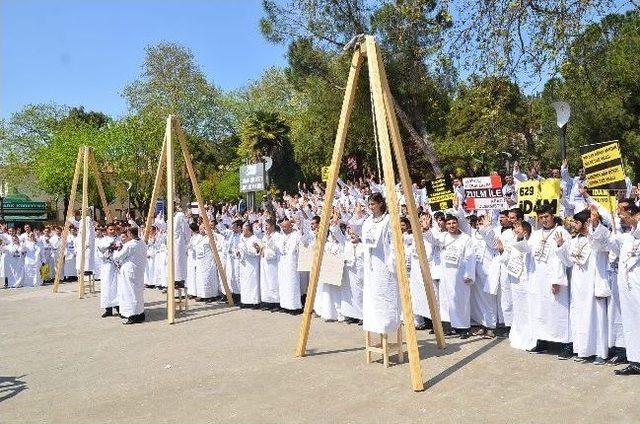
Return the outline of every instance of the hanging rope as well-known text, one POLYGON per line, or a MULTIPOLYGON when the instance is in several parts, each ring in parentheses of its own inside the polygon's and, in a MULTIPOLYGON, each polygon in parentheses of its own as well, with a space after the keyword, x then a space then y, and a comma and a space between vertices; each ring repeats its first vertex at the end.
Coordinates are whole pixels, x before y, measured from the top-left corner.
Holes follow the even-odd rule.
POLYGON ((379 143, 377 131, 377 125, 374 107, 373 93, 370 89, 370 95, 371 111, 373 126, 374 138, 376 153, 377 172, 378 176, 378 183, 382 185, 381 171, 381 167, 380 163, 381 161, 379 147, 379 143))

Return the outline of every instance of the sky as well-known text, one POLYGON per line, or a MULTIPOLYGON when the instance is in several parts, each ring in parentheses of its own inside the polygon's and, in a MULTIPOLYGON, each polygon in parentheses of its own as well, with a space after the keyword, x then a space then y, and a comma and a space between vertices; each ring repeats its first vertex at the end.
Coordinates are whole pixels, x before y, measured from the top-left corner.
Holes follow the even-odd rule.
POLYGON ((122 89, 141 74, 145 47, 163 41, 176 42, 190 49, 205 75, 217 86, 225 90, 238 88, 259 77, 267 67, 285 64, 285 47, 268 43, 260 33, 258 23, 262 13, 261 0, 0 0, 0 118, 8 118, 27 104, 52 102, 70 106, 84 106, 86 110, 100 111, 118 118, 126 113, 126 104, 121 96, 122 89))

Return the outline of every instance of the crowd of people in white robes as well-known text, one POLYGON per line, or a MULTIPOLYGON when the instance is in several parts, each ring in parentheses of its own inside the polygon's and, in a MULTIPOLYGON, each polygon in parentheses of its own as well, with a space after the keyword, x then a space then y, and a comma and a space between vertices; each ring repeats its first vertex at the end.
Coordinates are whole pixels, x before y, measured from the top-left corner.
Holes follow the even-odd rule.
MULTIPOLYGON (((640 193, 629 182, 627 191, 619 192, 617 212, 606 210, 589 196, 583 171, 571 178, 565 161, 560 169, 550 171, 549 178, 561 179, 561 203, 558 213, 544 203, 537 208, 537 217, 526 216, 518 206, 518 183, 543 178, 535 166, 523 174, 517 162, 511 175, 503 176, 503 192, 510 207, 503 210, 465 210, 465 191, 461 179, 453 179, 456 197, 450 210, 432 211, 423 181, 411 188, 420 213, 420 236, 413 235, 407 216, 400 218, 406 258, 398 258, 392 244, 392 229, 385 199, 385 186, 373 177, 339 183, 334 199, 326 199, 322 184, 299 185, 299 192, 265 200, 254 210, 248 210, 245 203, 206 206, 216 242, 212 244, 198 215, 177 207, 171 230, 162 214, 157 216, 146 244, 139 239, 137 224, 131 220, 94 231, 92 222, 86 222, 87 250, 95 259, 86 261, 85 269, 101 280, 101 305, 107 317, 115 312, 135 323, 144 320, 143 288, 167 290, 167 231, 174 231, 174 279, 177 287, 185 287, 188 295, 199 302, 224 302, 225 296, 211 246, 216 245, 232 296, 242 307, 299 314, 304 304, 309 274, 299 269, 300 251, 314 248, 323 208, 332 208, 325 250, 344 259, 340 284, 319 284, 313 310, 323 320, 362 325, 364 330, 377 333, 394 333, 402 323, 395 261, 402 260, 408 271, 414 318, 417 329, 433 329, 415 242, 424 243, 444 333, 451 337, 508 337, 513 347, 535 353, 555 352, 559 359, 628 366, 616 370, 617 375, 640 374, 640 193)), ((10 287, 40 284, 28 264, 65 253, 64 275, 78 248, 79 231, 84 227, 76 221, 74 235, 61 253, 58 228, 52 236, 34 233, 18 238, 10 230, 2 231, 4 268, 10 287)), ((402 212, 406 216, 405 200, 399 186, 395 186, 402 212)))

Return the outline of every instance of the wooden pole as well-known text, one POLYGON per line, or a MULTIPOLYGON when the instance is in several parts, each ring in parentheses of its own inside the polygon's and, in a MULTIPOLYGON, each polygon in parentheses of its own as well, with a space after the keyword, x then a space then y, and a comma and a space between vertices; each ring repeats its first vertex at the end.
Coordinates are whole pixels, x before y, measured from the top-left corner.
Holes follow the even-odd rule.
POLYGON ((174 127, 176 131, 176 135, 180 145, 187 170, 198 205, 201 217, 206 230, 206 233, 209 240, 209 244, 226 294, 227 302, 230 306, 234 304, 231 291, 228 285, 225 271, 221 260, 218 253, 217 247, 209 219, 205 209, 197 179, 193 167, 189 150, 185 137, 178 119, 174 117, 174 127))
POLYGON ((318 231, 319 236, 316 241, 307 294, 301 326, 295 356, 300 357, 305 355, 317 286, 331 213, 331 204, 334 195, 345 144, 349 121, 354 102, 360 70, 363 60, 363 54, 358 48, 353 56, 339 122, 329 173, 325 195, 325 205, 322 211, 322 215, 318 231))
POLYGON ((66 246, 69 231, 70 221, 74 214, 74 208, 81 163, 83 155, 83 150, 81 146, 78 150, 74 173, 72 181, 71 191, 64 224, 59 247, 60 251, 58 257, 53 287, 53 292, 57 294, 59 287, 59 283, 62 276, 66 246))
POLYGON ((83 148, 83 170, 81 218, 79 232, 80 230, 80 237, 81 241, 80 248, 80 266, 78 272, 78 296, 81 300, 84 296, 84 276, 86 260, 87 223, 88 195, 88 178, 89 148, 85 145, 83 148))
POLYGON ((104 190, 100 175, 100 172, 92 149, 89 149, 89 154, 90 164, 93 170, 94 175, 99 195, 103 208, 107 222, 112 222, 113 218, 110 209, 104 190))
POLYGON ((167 200, 167 297, 168 321, 170 325, 175 322, 175 286, 174 261, 175 261, 174 252, 174 163, 172 137, 172 116, 170 115, 167 119, 165 134, 166 148, 166 162, 167 176, 166 180, 167 200))
POLYGON ((143 235, 145 243, 147 243, 150 235, 150 231, 154 220, 155 204, 159 195, 160 189, 161 191, 162 179, 164 174, 166 162, 166 146, 167 134, 165 133, 161 149, 160 157, 156 173, 154 185, 150 202, 149 210, 147 216, 143 235))
MULTIPOLYGON (((411 180, 401 139, 393 102, 384 66, 380 66, 380 75, 383 89, 384 101, 393 149, 407 207, 408 216, 410 221, 415 244, 428 303, 432 319, 435 336, 439 348, 446 348, 445 339, 441 321, 439 307, 435 294, 423 239, 416 206, 411 187, 411 180)), ((377 60, 379 64, 383 63, 379 47, 375 46, 377 60)))
POLYGON ((400 225, 400 215, 397 196, 395 190, 395 178, 386 115, 385 105, 380 70, 381 66, 378 59, 376 42, 373 36, 366 36, 365 40, 367 53, 370 87, 373 94, 375 113, 381 152, 387 205, 389 209, 392 238, 396 257, 395 264, 404 320, 413 391, 424 391, 424 385, 421 368, 408 279, 408 275, 404 260, 405 256, 404 247, 400 225))

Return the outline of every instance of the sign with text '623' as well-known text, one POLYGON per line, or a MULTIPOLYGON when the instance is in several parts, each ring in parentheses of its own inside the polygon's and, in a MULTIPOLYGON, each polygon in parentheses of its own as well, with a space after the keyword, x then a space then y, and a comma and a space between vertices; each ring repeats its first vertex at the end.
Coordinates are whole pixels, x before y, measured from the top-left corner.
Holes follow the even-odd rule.
POLYGON ((239 168, 240 193, 260 191, 265 189, 265 178, 264 163, 260 162, 258 163, 242 166, 239 168))

